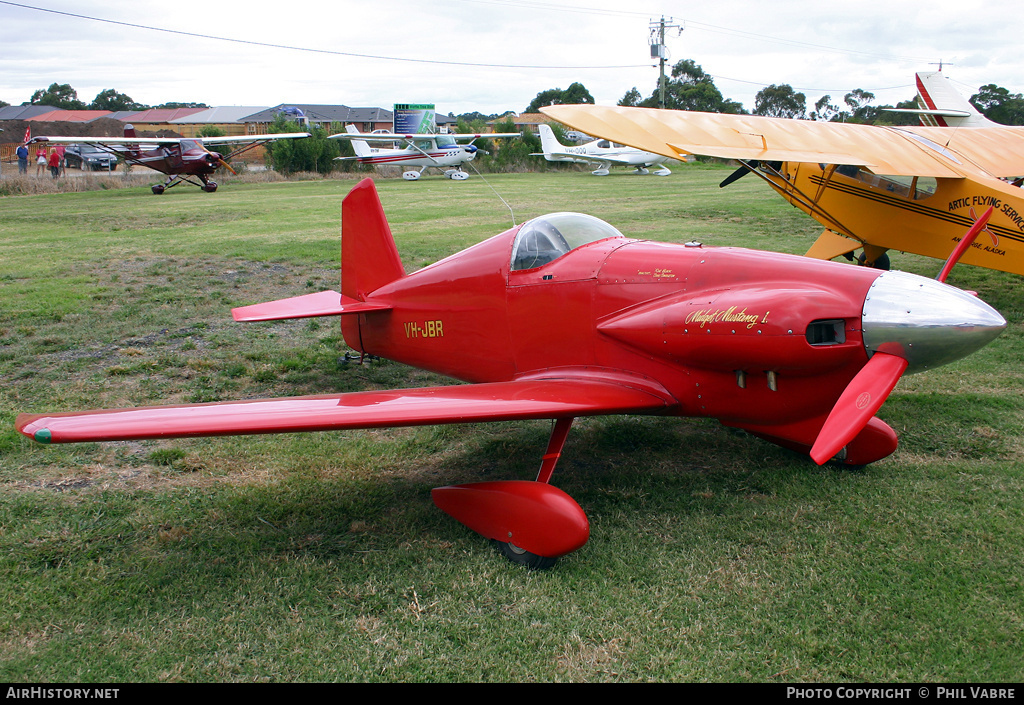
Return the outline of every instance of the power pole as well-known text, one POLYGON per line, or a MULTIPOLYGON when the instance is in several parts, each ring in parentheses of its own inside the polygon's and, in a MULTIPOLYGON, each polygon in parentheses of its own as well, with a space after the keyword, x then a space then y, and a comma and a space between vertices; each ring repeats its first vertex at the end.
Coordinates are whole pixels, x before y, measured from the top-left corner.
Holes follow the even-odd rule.
MULTIPOLYGON (((667 24, 663 15, 658 22, 653 20, 649 23, 650 29, 650 38, 651 58, 659 59, 660 76, 659 81, 659 107, 664 109, 666 104, 666 83, 665 66, 667 58, 667 48, 665 42, 665 34, 666 28, 673 29, 678 29, 680 34, 684 29, 683 25, 667 24)), ((672 23, 672 17, 668 21, 672 23)))

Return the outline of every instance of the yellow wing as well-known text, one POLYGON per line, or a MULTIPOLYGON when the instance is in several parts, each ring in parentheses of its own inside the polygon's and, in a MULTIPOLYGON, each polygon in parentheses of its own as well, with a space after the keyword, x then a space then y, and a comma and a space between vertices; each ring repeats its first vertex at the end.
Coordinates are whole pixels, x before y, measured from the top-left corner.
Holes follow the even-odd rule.
POLYGON ((960 155, 965 157, 989 173, 997 177, 1015 177, 1024 176, 1024 127, 998 126, 987 126, 970 128, 936 127, 911 127, 906 130, 925 137, 937 143, 943 144, 960 155))
POLYGON ((1017 157, 1024 156, 1024 130, 1020 128, 961 128, 947 148, 952 128, 934 128, 946 133, 932 133, 920 128, 902 128, 751 116, 639 108, 584 105, 557 105, 542 108, 542 112, 559 121, 589 134, 674 158, 687 154, 696 154, 732 159, 857 165, 866 167, 877 174, 960 178, 987 165, 1001 166, 997 171, 1013 175, 1024 173, 1024 159, 1002 158, 998 146, 1009 140, 1015 144, 1017 157), (982 142, 989 157, 976 161, 971 151, 980 151, 982 142), (1010 164, 1016 164, 1016 169, 1004 169, 1010 164))

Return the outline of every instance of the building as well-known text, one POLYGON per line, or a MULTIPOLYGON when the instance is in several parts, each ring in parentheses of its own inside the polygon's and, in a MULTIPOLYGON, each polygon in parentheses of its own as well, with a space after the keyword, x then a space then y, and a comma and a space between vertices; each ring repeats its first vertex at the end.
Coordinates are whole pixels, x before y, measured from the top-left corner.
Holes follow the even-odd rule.
POLYGON ((251 114, 241 119, 246 123, 247 134, 265 134, 278 115, 283 113, 287 118, 305 125, 319 125, 330 132, 333 128, 340 131, 345 124, 355 124, 362 131, 370 132, 380 129, 389 131, 393 128, 394 116, 392 111, 379 108, 353 108, 342 105, 282 104, 251 114))

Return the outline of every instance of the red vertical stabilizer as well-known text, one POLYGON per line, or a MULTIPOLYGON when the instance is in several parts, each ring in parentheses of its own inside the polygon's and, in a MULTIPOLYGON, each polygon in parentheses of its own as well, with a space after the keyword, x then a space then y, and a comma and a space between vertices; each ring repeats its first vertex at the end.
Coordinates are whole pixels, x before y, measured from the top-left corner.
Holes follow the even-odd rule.
POLYGON ((341 293, 362 302, 373 291, 403 276, 405 272, 372 179, 364 179, 344 198, 342 211, 341 293))

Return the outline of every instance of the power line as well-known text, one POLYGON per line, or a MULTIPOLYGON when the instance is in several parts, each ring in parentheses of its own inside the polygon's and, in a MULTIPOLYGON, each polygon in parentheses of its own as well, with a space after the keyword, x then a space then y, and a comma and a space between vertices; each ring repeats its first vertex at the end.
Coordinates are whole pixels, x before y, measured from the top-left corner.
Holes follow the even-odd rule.
POLYGON ((649 68, 651 64, 599 66, 565 66, 498 64, 422 59, 356 53, 260 42, 157 27, 96 17, 1 0, 0 4, 36 11, 136 29, 140 29, 196 38, 213 40, 260 47, 378 60, 431 64, 488 68, 561 70, 598 70, 640 68, 649 68))

